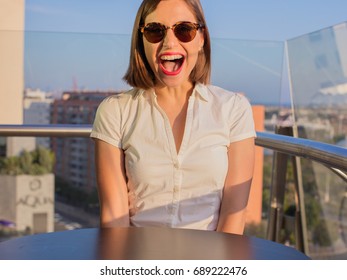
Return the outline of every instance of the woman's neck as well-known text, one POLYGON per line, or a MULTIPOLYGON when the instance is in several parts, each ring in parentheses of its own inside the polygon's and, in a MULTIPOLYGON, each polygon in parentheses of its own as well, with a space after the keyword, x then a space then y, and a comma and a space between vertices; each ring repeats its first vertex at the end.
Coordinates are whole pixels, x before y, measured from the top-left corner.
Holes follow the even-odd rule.
POLYGON ((155 87, 154 90, 157 96, 158 102, 159 100, 162 102, 166 103, 168 102, 174 104, 181 104, 186 102, 189 98, 193 91, 194 87, 195 86, 191 83, 187 83, 187 84, 179 86, 180 87, 155 87))

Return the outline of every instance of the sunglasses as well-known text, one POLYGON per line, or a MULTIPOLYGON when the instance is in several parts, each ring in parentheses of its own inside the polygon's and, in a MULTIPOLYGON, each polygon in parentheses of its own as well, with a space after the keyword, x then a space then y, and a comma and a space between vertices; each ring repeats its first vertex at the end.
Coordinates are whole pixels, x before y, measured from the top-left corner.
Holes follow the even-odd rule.
POLYGON ((160 23, 153 22, 139 28, 141 32, 147 40, 148 42, 153 43, 157 43, 163 40, 166 35, 168 29, 172 29, 177 39, 182 42, 186 43, 191 41, 196 37, 197 30, 202 29, 204 25, 196 23, 189 22, 183 21, 185 22, 176 22, 173 26, 169 27, 164 25, 160 23))

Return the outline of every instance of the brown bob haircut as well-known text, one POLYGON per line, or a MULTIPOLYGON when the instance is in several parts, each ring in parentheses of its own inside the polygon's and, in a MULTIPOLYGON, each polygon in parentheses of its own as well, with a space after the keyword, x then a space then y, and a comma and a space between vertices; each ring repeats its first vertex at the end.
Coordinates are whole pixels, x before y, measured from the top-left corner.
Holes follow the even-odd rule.
MULTIPOLYGON (((161 0, 144 0, 138 10, 134 24, 132 35, 129 66, 127 71, 123 78, 130 86, 143 89, 153 88, 155 85, 155 76, 146 58, 145 54, 142 34, 139 29, 140 26, 144 24, 146 17, 156 9, 161 0)), ((208 84, 210 80, 211 66, 211 45, 209 33, 208 31, 204 14, 201 4, 199 0, 182 0, 190 7, 196 18, 198 23, 203 24, 204 40, 204 44, 203 48, 199 53, 196 65, 195 66, 190 75, 190 79, 193 83, 200 82, 198 83, 208 84)))

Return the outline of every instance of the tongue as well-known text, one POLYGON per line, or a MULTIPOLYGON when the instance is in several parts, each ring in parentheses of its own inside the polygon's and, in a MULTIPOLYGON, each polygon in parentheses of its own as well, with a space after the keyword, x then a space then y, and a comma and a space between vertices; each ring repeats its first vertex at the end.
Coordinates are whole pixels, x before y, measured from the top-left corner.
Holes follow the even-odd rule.
POLYGON ((168 71, 170 72, 174 72, 178 70, 180 66, 180 63, 177 61, 166 61, 162 62, 163 67, 168 71))

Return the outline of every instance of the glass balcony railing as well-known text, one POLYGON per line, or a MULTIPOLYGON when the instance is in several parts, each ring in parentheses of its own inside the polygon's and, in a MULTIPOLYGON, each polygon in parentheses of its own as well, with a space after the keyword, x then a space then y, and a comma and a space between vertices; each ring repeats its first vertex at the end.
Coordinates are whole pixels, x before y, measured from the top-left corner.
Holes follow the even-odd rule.
MULTIPOLYGON (((304 252, 314 259, 347 259, 347 205, 346 198, 347 176, 347 149, 338 146, 310 140, 265 132, 257 132, 256 145, 273 151, 272 184, 269 195, 263 194, 263 214, 262 221, 255 225, 248 225, 246 233, 296 247, 304 252), (297 182, 289 175, 279 179, 280 174, 295 173, 293 167, 287 166, 287 160, 298 158, 317 163, 329 171, 331 175, 337 183, 333 190, 328 187, 324 193, 319 192, 316 197, 311 198, 311 185, 297 186, 297 182)), ((56 184, 55 219, 55 230, 63 230, 94 226, 98 226, 98 205, 97 198, 91 199, 92 195, 82 197, 80 193, 75 193, 70 188, 71 193, 67 194, 68 189, 62 190, 65 184, 57 179, 56 184), (80 204, 85 198, 89 203, 80 204), (62 221, 69 218, 70 222, 62 221)), ((65 140, 71 139, 88 140, 91 129, 91 125, 0 125, 0 137, 53 137, 65 140)), ((301 167, 303 173, 307 172, 304 162, 301 167)), ((263 171, 268 167, 265 163, 263 171)))
MULTIPOLYGON (((54 94, 59 94, 63 91, 74 90, 93 90, 106 91, 112 89, 123 90, 129 88, 122 79, 127 68, 130 51, 130 35, 50 32, 27 31, 23 33, 24 41, 24 68, 25 88, 38 89, 48 91, 54 94)), ((251 100, 252 104, 258 104, 281 105, 281 84, 284 53, 284 42, 240 40, 213 38, 212 43, 212 83, 230 90, 242 92, 251 100)), ((14 32, 2 32, 6 40, 14 32)), ((285 101, 287 106, 290 100, 288 97, 285 101)))
MULTIPOLYGON (((253 105, 258 134, 257 143, 257 167, 261 171, 255 175, 258 198, 250 203, 256 205, 255 218, 248 224, 246 233, 294 246, 316 259, 347 259, 346 151, 347 123, 346 81, 347 73, 347 29, 344 23, 282 42, 224 39, 212 38, 212 83, 230 90, 244 93, 253 105)), ((130 35, 80 33, 0 31, 0 56, 3 60, 0 70, 0 159, 17 154, 24 149, 29 150, 36 146, 45 147, 54 152, 55 162, 53 167, 54 187, 48 189, 49 178, 26 181, 28 193, 23 190, 16 193, 10 187, 0 195, 0 213, 11 213, 8 217, 0 217, 1 238, 9 238, 13 231, 10 217, 15 218, 16 207, 22 207, 23 219, 30 220, 30 227, 23 226, 18 234, 30 234, 44 231, 47 224, 53 224, 52 231, 98 226, 98 202, 93 157, 94 149, 92 141, 87 138, 98 105, 104 97, 129 88, 122 79, 128 64, 130 41, 130 35), (11 123, 22 123, 24 119, 24 126, 5 125, 11 123), (17 197, 13 203, 8 200, 9 196, 17 197)), ((27 165, 29 158, 49 162, 51 154, 42 150, 31 154, 26 152, 20 163, 31 172, 41 172, 39 167, 27 165)), ((18 159, 12 158, 5 163, 15 174, 18 159)))

